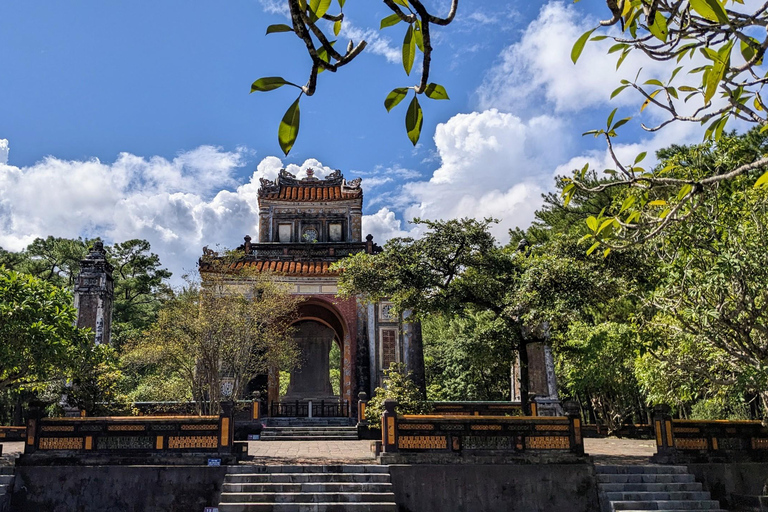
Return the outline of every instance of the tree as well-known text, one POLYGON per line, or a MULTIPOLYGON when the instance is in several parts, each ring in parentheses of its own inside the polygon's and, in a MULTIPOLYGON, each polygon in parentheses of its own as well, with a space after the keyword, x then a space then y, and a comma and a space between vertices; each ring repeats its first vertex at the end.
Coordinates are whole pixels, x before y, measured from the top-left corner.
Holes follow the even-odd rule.
POLYGON ((72 295, 45 281, 0 267, 0 390, 11 388, 39 388, 52 379, 65 373, 70 365, 72 351, 79 350, 89 343, 87 332, 75 327, 76 312, 72 306, 72 295))
POLYGON ((141 331, 149 327, 156 318, 160 305, 172 295, 172 291, 165 281, 171 277, 171 272, 161 266, 159 256, 151 252, 150 244, 147 240, 133 239, 107 247, 107 258, 114 268, 113 275, 115 283, 113 317, 113 344, 118 347, 129 337, 139 335, 141 331))
POLYGON ((444 221, 416 221, 428 227, 421 239, 395 238, 387 242, 381 254, 356 254, 335 264, 341 272, 339 287, 341 294, 357 294, 370 301, 391 300, 397 310, 412 310, 416 319, 436 313, 466 318, 480 313, 497 331, 497 336, 507 336, 521 360, 521 391, 523 406, 528 406, 527 343, 540 340, 534 335, 546 325, 551 333, 563 330, 587 310, 588 306, 603 302, 624 292, 626 288, 621 279, 611 274, 596 272, 593 261, 571 240, 560 238, 547 247, 533 247, 525 251, 499 247, 488 230, 490 220, 461 219, 444 221))
POLYGON ((37 238, 26 247, 21 256, 23 262, 18 266, 18 270, 39 277, 63 288, 73 289, 77 276, 80 271, 80 262, 87 255, 88 249, 94 240, 71 239, 49 236, 45 238, 37 238))
MULTIPOLYGON (((367 44, 364 40, 356 44, 350 40, 344 53, 337 51, 333 37, 339 35, 344 19, 345 0, 338 0, 339 14, 330 14, 331 0, 286 0, 291 17, 291 25, 282 24, 270 25, 265 34, 292 32, 300 39, 306 48, 311 61, 309 77, 305 85, 301 86, 279 77, 266 77, 258 79, 252 84, 251 91, 270 91, 288 84, 299 89, 298 97, 287 110, 278 128, 278 139, 281 147, 287 156, 298 137, 300 121, 300 101, 303 95, 310 96, 315 94, 319 74, 326 70, 334 73, 354 60, 365 48, 367 44), (317 24, 321 19, 329 23, 317 24), (330 37, 330 29, 334 35, 330 37)), ((388 112, 402 101, 411 89, 415 93, 407 110, 405 120, 407 134, 414 146, 418 142, 423 124, 423 112, 418 100, 419 94, 435 100, 449 99, 444 86, 429 82, 432 56, 431 31, 434 26, 447 26, 454 20, 458 6, 458 0, 452 0, 447 16, 442 18, 429 11, 421 0, 382 0, 392 14, 381 20, 381 30, 404 22, 408 25, 402 47, 402 62, 406 74, 410 75, 418 49, 422 54, 421 79, 417 85, 397 88, 388 95, 384 103, 388 112)))
POLYGON ((300 298, 290 294, 285 285, 264 274, 241 275, 237 285, 214 272, 205 276, 202 287, 190 288, 164 304, 155 323, 144 338, 132 351, 144 353, 148 364, 159 364, 184 377, 191 396, 199 403, 200 412, 216 412, 222 397, 221 388, 222 377, 234 378, 233 396, 240 396, 249 380, 274 368, 291 369, 297 362, 299 352, 290 335, 290 325, 294 319, 300 298))
POLYGON ((384 401, 388 399, 397 401, 396 414, 426 414, 430 409, 421 392, 402 363, 391 363, 390 368, 384 371, 385 377, 381 387, 377 387, 366 408, 366 417, 372 428, 380 428, 381 417, 384 411, 384 401))
MULTIPOLYGON (((640 83, 640 70, 635 81, 624 80, 613 96, 629 88, 639 93, 642 101, 641 111, 646 107, 661 109, 668 118, 656 126, 642 126, 649 131, 657 131, 672 123, 691 122, 707 124, 705 139, 720 140, 728 121, 735 119, 766 128, 768 115, 762 95, 762 88, 767 79, 762 66, 768 38, 763 32, 768 20, 766 5, 754 6, 739 0, 606 0, 611 13, 611 18, 600 22, 600 27, 620 25, 621 34, 610 33, 591 36, 596 29, 589 30, 575 42, 571 56, 576 61, 587 41, 611 38, 615 43, 608 52, 619 54, 618 67, 630 52, 642 52, 648 59, 680 63, 686 57, 702 56, 704 65, 689 70, 680 65, 666 77, 653 77, 640 83)), ((588 167, 574 173, 562 191, 567 201, 576 190, 597 193, 610 188, 629 188, 637 191, 628 193, 624 202, 605 212, 589 224, 590 234, 596 246, 622 247, 655 238, 671 224, 685 219, 698 205, 700 196, 712 194, 719 183, 746 175, 756 188, 768 186, 767 158, 763 152, 737 165, 726 165, 694 174, 678 161, 648 172, 639 165, 646 154, 641 152, 632 162, 622 162, 613 151, 612 141, 617 135, 616 130, 631 119, 624 118, 614 122, 615 108, 603 129, 592 130, 586 133, 604 137, 616 168, 608 170, 611 179, 597 185, 585 183, 583 179, 588 167)))

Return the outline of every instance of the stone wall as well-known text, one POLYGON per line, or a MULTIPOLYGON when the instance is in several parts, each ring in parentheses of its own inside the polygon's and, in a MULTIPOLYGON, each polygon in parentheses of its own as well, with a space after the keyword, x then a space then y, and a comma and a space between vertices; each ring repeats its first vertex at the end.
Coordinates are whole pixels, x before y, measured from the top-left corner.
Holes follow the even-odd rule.
POLYGON ((763 495, 763 488, 768 480, 768 464, 764 463, 752 462, 754 463, 700 463, 687 465, 689 472, 694 475, 697 481, 702 483, 705 490, 711 492, 712 498, 730 506, 732 494, 749 495, 763 495))
POLYGON ((204 507, 217 505, 226 469, 225 467, 183 466, 77 466, 17 466, 11 512, 101 512, 109 510, 125 512, 174 512, 203 511, 204 507))
POLYGON ((599 510, 596 482, 593 465, 589 464, 497 465, 454 464, 449 465, 394 465, 389 467, 396 495, 396 500, 402 512, 593 512, 599 510))

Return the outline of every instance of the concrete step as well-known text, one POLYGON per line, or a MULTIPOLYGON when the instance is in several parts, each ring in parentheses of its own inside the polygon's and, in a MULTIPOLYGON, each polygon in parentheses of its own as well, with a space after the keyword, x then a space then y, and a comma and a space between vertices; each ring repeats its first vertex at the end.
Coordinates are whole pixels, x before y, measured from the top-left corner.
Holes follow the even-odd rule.
POLYGON ((349 418, 304 418, 267 418, 265 421, 267 427, 308 427, 331 426, 355 426, 356 420, 349 418))
POLYGON ((356 503, 231 503, 221 502, 218 507, 220 512, 248 512, 252 511, 267 512, 398 512, 398 506, 394 503, 373 502, 367 503, 360 502, 356 503))
POLYGON ((229 493, 256 492, 358 492, 392 492, 392 484, 383 482, 318 482, 290 483, 267 482, 263 483, 223 483, 222 492, 229 493))
POLYGON ((638 491, 645 492, 669 492, 692 491, 702 491, 702 484, 697 482, 690 483, 603 483, 599 484, 600 490, 607 493, 619 491, 628 492, 638 491))
POLYGON ((660 501, 693 501, 710 500, 710 493, 705 491, 660 492, 634 491, 616 491, 612 492, 604 492, 605 497, 611 502, 628 501, 651 501, 655 502, 660 501))
POLYGON ((596 474, 688 474, 688 470, 686 466, 656 465, 595 465, 596 474))
POLYGON ((222 492, 221 501, 228 503, 337 503, 364 502, 368 503, 379 502, 395 502, 395 496, 393 492, 377 493, 368 492, 338 493, 313 492, 277 493, 261 492, 253 493, 249 492, 241 493, 226 493, 222 492))
POLYGON ((649 502, 643 501, 625 501, 611 502, 611 509, 615 511, 638 510, 720 510, 720 505, 718 501, 712 500, 684 501, 672 500, 674 501, 653 501, 649 502))
POLYGON ((259 473, 269 474, 276 473, 377 473, 389 475, 389 469, 387 465, 368 464, 331 465, 272 465, 268 466, 252 465, 244 465, 228 466, 227 473, 232 474, 259 473))
POLYGON ((622 474, 598 474, 598 483, 690 483, 695 482, 694 476, 690 474, 635 474, 626 473, 622 474))
POLYGON ((13 481, 14 477, 13 474, 3 474, 1 475, 0 476, 0 485, 10 485, 13 481))
POLYGON ((276 473, 272 474, 226 474, 224 484, 250 484, 273 483, 382 483, 390 483, 390 474, 366 473, 339 473, 335 474, 323 473, 276 473))

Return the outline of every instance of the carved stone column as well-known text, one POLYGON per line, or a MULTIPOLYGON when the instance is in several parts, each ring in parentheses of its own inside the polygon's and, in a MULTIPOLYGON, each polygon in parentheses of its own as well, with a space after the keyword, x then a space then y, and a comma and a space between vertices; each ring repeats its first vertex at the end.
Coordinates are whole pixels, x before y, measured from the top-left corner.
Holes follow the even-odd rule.
POLYGON ((77 328, 90 328, 95 334, 94 341, 96 345, 110 342, 113 295, 114 294, 113 267, 107 262, 102 242, 98 241, 94 244, 86 258, 81 261, 81 271, 77 278, 74 293, 74 305, 78 312, 77 321, 77 328))

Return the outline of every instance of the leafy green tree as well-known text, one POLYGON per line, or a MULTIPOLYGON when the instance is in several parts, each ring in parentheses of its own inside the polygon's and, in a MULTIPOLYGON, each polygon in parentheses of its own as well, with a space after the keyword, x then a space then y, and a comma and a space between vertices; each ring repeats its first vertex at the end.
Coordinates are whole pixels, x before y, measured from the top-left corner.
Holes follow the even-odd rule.
POLYGON ((295 316, 300 298, 290 294, 285 285, 264 274, 243 275, 242 285, 234 285, 225 280, 225 275, 208 272, 201 287, 190 288, 162 306, 158 319, 143 339, 131 345, 130 349, 133 367, 144 364, 149 370, 158 369, 167 375, 176 375, 184 380, 189 394, 200 404, 201 412, 216 411, 221 398, 221 377, 234 378, 233 396, 239 397, 251 379, 272 369, 292 369, 298 358, 298 350, 290 335, 290 325, 295 316))
POLYGON ((384 371, 385 377, 382 383, 382 387, 377 387, 366 408, 366 417, 372 428, 380 428, 381 416, 384 411, 384 401, 388 399, 398 401, 396 409, 397 414, 424 414, 429 412, 430 408, 419 389, 402 363, 391 363, 390 368, 384 371))
POLYGON ((422 321, 426 378, 428 383, 427 395, 430 400, 464 401, 509 400, 511 393, 510 369, 515 351, 514 342, 516 335, 507 331, 508 325, 487 311, 452 317, 442 314, 431 314, 422 321))
MULTIPOLYGON (((611 16, 598 26, 620 26, 620 32, 594 33, 597 28, 589 30, 575 42, 571 56, 576 62, 588 40, 613 39, 614 44, 608 52, 617 54, 617 66, 621 65, 630 53, 639 53, 652 60, 682 63, 667 76, 640 78, 640 69, 635 80, 623 80, 612 96, 628 88, 638 93, 642 111, 646 107, 659 109, 666 117, 659 125, 642 128, 655 132, 673 123, 695 122, 707 126, 705 139, 720 140, 728 121, 737 120, 766 128, 768 112, 761 94, 764 81, 763 58, 768 42, 764 29, 768 16, 764 6, 736 0, 606 0, 611 16), (705 64, 691 70, 684 58, 702 56, 705 64)), ((629 161, 622 161, 614 151, 612 142, 619 128, 628 122, 630 118, 615 120, 615 108, 609 116, 605 127, 587 132, 606 139, 609 152, 616 167, 608 170, 610 180, 597 185, 585 183, 583 179, 586 168, 575 173, 563 192, 567 200, 577 189, 595 194, 610 188, 633 189, 624 202, 589 223, 590 232, 597 246, 621 247, 655 238, 673 223, 683 220, 696 208, 702 196, 715 195, 718 184, 742 176, 757 187, 768 186, 767 158, 764 152, 755 154, 752 158, 713 168, 697 168, 693 174, 684 165, 673 161, 650 172, 640 166, 646 152, 629 161)))
POLYGON ((43 280, 0 267, 0 390, 12 388, 40 388, 52 379, 65 373, 70 364, 72 351, 80 349, 89 343, 87 333, 75 327, 76 312, 72 306, 72 296, 65 291, 43 280))
POLYGON ((58 286, 73 290, 76 278, 79 273, 81 260, 87 255, 88 249, 93 241, 81 238, 71 239, 49 236, 45 238, 37 238, 21 253, 22 263, 17 267, 19 271, 25 272, 46 280, 58 286))
POLYGON ((173 274, 161 265, 159 256, 151 252, 149 242, 145 240, 133 239, 107 247, 107 257, 114 268, 113 275, 115 282, 113 317, 113 344, 120 347, 126 339, 140 335, 142 331, 148 328, 157 317, 157 313, 162 303, 172 296, 172 291, 166 281, 173 274))

